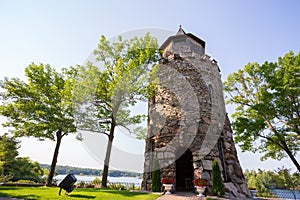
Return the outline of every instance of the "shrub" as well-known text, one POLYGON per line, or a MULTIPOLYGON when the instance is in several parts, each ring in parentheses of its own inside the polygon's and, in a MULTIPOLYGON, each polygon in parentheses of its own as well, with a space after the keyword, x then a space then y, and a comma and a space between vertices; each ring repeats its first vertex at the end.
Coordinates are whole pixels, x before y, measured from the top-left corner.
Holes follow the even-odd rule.
POLYGON ((102 180, 98 177, 96 177, 92 182, 93 185, 94 183, 95 187, 96 188, 100 188, 101 186, 102 180))
POLYGON ((26 180, 21 179, 21 180, 16 181, 19 183, 36 183, 34 181, 30 180, 26 180))
POLYGON ((109 184, 108 188, 118 190, 125 190, 125 186, 120 183, 112 183, 110 184, 109 184))
POLYGON ((212 191, 213 195, 215 195, 219 197, 223 195, 224 195, 224 188, 222 179, 221 174, 220 168, 217 160, 214 160, 212 164, 212 191))
POLYGON ((152 172, 152 179, 151 190, 154 192, 160 192, 161 190, 161 176, 159 162, 160 161, 156 160, 155 161, 154 169, 157 169, 152 172))
POLYGON ((80 182, 76 184, 76 188, 84 188, 85 182, 81 181, 80 182))
POLYGON ((14 176, 10 175, 6 175, 0 174, 0 183, 5 182, 7 182, 14 176))

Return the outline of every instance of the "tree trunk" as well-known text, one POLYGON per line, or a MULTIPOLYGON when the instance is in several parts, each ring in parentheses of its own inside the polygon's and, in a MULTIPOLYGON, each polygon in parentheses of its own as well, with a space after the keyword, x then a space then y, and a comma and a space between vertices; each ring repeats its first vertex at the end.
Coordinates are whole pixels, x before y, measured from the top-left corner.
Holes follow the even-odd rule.
POLYGON ((62 138, 62 134, 61 131, 57 131, 56 136, 56 145, 52 161, 48 177, 46 182, 46 186, 51 186, 52 184, 53 176, 54 178, 55 169, 57 161, 59 150, 62 138))
POLYGON ((282 144, 284 147, 285 152, 287 153, 289 157, 292 161, 293 163, 296 167, 299 172, 300 172, 300 166, 298 162, 288 147, 285 141, 283 141, 282 144))
POLYGON ((114 138, 115 122, 113 118, 111 125, 110 133, 108 137, 108 142, 107 146, 106 155, 104 163, 103 173, 102 176, 102 180, 101 187, 106 188, 107 186, 107 181, 109 165, 110 158, 111 154, 112 144, 114 138))

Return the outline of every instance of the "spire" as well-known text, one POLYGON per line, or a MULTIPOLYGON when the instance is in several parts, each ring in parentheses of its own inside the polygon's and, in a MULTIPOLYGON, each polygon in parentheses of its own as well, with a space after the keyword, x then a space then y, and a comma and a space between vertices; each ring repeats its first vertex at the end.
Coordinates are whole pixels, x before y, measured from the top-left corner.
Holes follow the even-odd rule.
POLYGON ((185 35, 186 34, 184 30, 182 29, 181 25, 179 25, 179 29, 177 33, 175 34, 178 35, 185 35))

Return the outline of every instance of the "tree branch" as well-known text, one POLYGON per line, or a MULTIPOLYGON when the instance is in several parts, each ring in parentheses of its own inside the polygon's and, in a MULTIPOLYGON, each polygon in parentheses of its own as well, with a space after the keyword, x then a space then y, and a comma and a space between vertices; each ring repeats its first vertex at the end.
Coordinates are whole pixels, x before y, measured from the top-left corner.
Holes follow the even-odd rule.
POLYGON ((282 145, 271 138, 260 134, 258 132, 258 136, 268 140, 274 143, 275 144, 276 144, 282 148, 283 149, 285 149, 282 145))
POLYGON ((115 124, 118 126, 120 126, 124 128, 131 134, 133 134, 133 133, 129 128, 124 125, 120 124, 115 124))
POLYGON ((105 132, 92 130, 93 129, 77 129, 80 131, 87 131, 95 133, 99 133, 103 134, 107 136, 109 136, 109 134, 105 132))

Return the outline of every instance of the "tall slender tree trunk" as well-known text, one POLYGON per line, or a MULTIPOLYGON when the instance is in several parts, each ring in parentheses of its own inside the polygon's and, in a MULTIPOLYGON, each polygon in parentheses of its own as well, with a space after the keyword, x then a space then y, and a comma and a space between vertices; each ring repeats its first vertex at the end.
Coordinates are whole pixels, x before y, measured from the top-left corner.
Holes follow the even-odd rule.
POLYGON ((297 160, 296 159, 293 154, 288 147, 285 141, 282 141, 282 144, 286 153, 287 153, 289 157, 292 161, 293 163, 296 167, 299 172, 300 172, 300 166, 297 160))
POLYGON ((48 177, 46 182, 46 186, 51 186, 52 184, 53 176, 54 178, 55 169, 57 161, 59 150, 62 138, 62 133, 61 131, 57 131, 56 134, 56 145, 52 161, 48 177))
POLYGON ((111 154, 112 144, 114 137, 115 123, 114 119, 112 119, 111 127, 109 136, 108 137, 108 142, 107 146, 106 155, 104 163, 103 173, 102 176, 102 180, 101 187, 106 188, 107 186, 107 181, 109 166, 110 158, 111 154))

